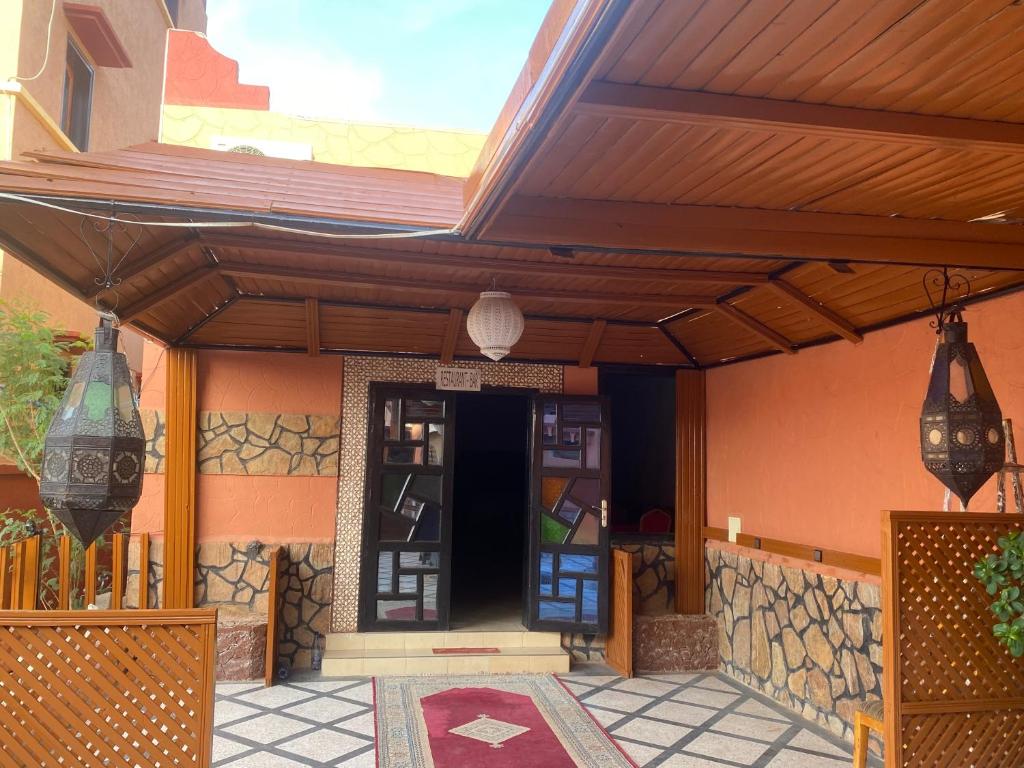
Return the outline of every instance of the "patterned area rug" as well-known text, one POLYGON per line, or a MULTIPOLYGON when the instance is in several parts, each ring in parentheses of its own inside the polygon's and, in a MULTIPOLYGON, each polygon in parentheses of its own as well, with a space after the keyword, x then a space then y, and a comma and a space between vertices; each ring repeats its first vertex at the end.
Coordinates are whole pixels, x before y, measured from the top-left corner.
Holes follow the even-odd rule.
POLYGON ((635 768, 635 764, 625 755, 567 689, 553 675, 492 675, 488 676, 392 677, 374 679, 378 768, 466 768, 478 766, 500 768, 635 768))

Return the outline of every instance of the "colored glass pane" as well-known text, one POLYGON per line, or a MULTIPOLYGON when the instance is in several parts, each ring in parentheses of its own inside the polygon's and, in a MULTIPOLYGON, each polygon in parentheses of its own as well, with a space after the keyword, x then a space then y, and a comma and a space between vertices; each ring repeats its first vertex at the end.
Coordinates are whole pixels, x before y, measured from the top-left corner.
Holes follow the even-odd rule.
POLYGON ((549 510, 553 510, 566 486, 568 482, 568 478, 550 476, 548 477, 543 477, 541 482, 542 486, 542 505, 549 510))
POLYGON ((423 423, 405 423, 403 431, 403 440, 419 441, 423 439, 423 423))
POLYGON ((377 600, 377 618, 382 620, 399 621, 415 621, 417 600, 377 600))
POLYGON ((601 422, 601 409, 598 403, 591 402, 589 403, 563 403, 562 408, 563 412, 562 417, 564 421, 573 422, 601 422))
POLYGON ((384 404, 384 415, 383 436, 385 440, 394 440, 398 439, 398 413, 399 401, 396 399, 387 399, 384 404))
POLYGON ((589 623, 596 623, 598 616, 598 582, 594 580, 582 580, 582 604, 581 621, 589 623))
POLYGON ((439 418, 444 418, 444 402, 432 400, 405 399, 405 418, 410 419, 439 418))
POLYGON ((579 446, 581 443, 581 427, 566 427, 562 429, 562 444, 568 446, 579 446))
POLYGON ((438 576, 435 574, 427 574, 423 576, 423 591, 422 595, 423 605, 423 620, 432 620, 437 618, 437 604, 438 576))
POLYGON ((117 407, 119 418, 125 422, 132 422, 135 404, 135 400, 130 386, 126 383, 122 383, 117 388, 117 407))
POLYGON ((423 454, 423 448, 421 447, 394 445, 384 446, 383 455, 383 459, 386 464, 422 464, 423 454))
POLYGON ((381 541, 408 541, 413 529, 413 522, 403 517, 386 512, 382 512, 380 519, 380 533, 379 537, 381 541))
POLYGON ((411 575, 399 575, 399 592, 405 594, 418 594, 418 580, 416 575, 409 574, 411 575))
POLYGON ((414 537, 414 541, 424 542, 439 541, 440 535, 440 508, 432 504, 428 504, 421 513, 414 537))
POLYGON ((598 545, 598 521, 596 515, 587 512, 583 517, 570 542, 575 545, 598 545))
POLYGON ((442 465, 444 446, 444 429, 443 425, 437 424, 430 424, 428 427, 428 437, 427 454, 428 464, 435 465, 442 465))
POLYGON ((558 596, 563 598, 570 597, 575 599, 577 596, 577 580, 573 578, 560 578, 558 581, 558 596))
POLYGON ((593 555, 562 554, 560 557, 560 571, 564 573, 572 573, 593 574, 597 574, 597 556, 593 555))
POLYGON ((539 618, 543 620, 562 621, 571 622, 575 620, 575 604, 567 602, 558 602, 550 600, 541 600, 539 603, 539 618))
POLYGON ((400 552, 399 568, 404 569, 437 569, 439 566, 439 552, 400 552))
POLYGON ((546 425, 554 425, 557 420, 557 404, 550 402, 545 402, 543 406, 543 423, 546 425))
POLYGON ((601 428, 587 428, 586 433, 586 468, 598 471, 601 467, 601 428))
POLYGON ((578 515, 581 509, 581 507, 571 500, 567 498, 563 502, 558 511, 558 516, 564 520, 571 526, 575 524, 578 515))
POLYGON ((543 596, 551 596, 553 583, 553 553, 541 553, 540 557, 539 572, 540 570, 539 593, 543 596))
POLYGON ((84 403, 86 418, 92 421, 101 421, 105 419, 112 404, 111 397, 112 393, 110 385, 104 382, 94 381, 89 383, 85 394, 84 403))
POLYGON ((390 510, 396 510, 403 491, 412 476, 408 474, 402 474, 384 473, 381 478, 381 503, 390 510))
POLYGON ((542 515, 541 520, 541 542, 547 544, 563 544, 569 530, 566 526, 546 515, 542 515))
POLYGON ((600 496, 600 481, 596 478, 578 478, 574 481, 571 491, 572 495, 577 499, 587 505, 595 508, 599 508, 600 496))
POLYGON ((393 564, 393 552, 388 551, 379 553, 378 560, 377 587, 378 593, 388 593, 392 592, 393 586, 392 582, 393 564))
POLYGON ((543 466, 551 468, 581 468, 581 451, 578 449, 547 449, 543 451, 543 466))
POLYGON ((73 417, 77 408, 81 401, 85 386, 84 382, 80 381, 74 384, 72 388, 71 393, 66 406, 62 414, 62 419, 69 420, 73 417))
POLYGON ((438 475, 417 475, 413 481, 410 493, 433 503, 440 504, 441 498, 442 477, 438 475))
POLYGON ((418 520, 425 506, 425 502, 419 500, 408 496, 404 501, 399 513, 413 521, 418 520))

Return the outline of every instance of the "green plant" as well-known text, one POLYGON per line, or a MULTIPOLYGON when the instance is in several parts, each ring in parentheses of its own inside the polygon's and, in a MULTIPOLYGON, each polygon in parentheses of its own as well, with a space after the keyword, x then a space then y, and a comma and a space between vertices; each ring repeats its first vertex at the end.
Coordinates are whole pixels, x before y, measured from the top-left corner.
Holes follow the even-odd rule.
POLYGON ((1002 644, 1006 645, 1014 657, 1024 656, 1024 601, 1021 596, 1024 583, 1024 531, 1014 531, 997 540, 1000 553, 988 555, 976 564, 973 571, 974 575, 985 587, 989 595, 998 597, 990 607, 999 622, 993 628, 993 634, 1002 644))

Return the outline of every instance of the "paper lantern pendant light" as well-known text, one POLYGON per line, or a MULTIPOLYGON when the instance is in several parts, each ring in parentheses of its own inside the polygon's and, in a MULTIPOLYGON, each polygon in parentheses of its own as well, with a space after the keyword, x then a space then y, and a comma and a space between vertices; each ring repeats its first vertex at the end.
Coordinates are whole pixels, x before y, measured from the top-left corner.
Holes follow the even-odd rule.
POLYGON ((519 339, 524 329, 524 319, 521 311, 506 291, 483 291, 470 311, 467 320, 467 330, 473 342, 479 347, 482 354, 494 361, 500 360, 509 354, 512 348, 519 339))
POLYGON ((130 380, 131 375, 124 354, 117 352, 118 331, 107 317, 102 317, 96 332, 94 349, 82 355, 55 417, 45 437, 40 488, 41 500, 86 548, 135 506, 141 495, 145 455, 145 437, 130 380))

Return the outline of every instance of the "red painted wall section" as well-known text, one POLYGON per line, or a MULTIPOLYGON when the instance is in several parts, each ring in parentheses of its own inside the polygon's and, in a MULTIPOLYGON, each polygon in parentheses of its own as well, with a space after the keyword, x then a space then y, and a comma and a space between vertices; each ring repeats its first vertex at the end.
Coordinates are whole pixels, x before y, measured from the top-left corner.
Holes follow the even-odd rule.
POLYGON ((578 395, 598 395, 598 371, 597 367, 583 368, 575 366, 563 366, 563 394, 578 395))
POLYGON ((216 51, 203 34, 182 30, 169 30, 167 39, 164 96, 164 103, 169 104, 259 110, 269 110, 270 91, 268 86, 242 84, 238 83, 238 63, 216 51))
POLYGON ((0 515, 8 509, 17 510, 27 510, 34 509, 42 513, 43 508, 38 491, 38 486, 34 479, 20 472, 15 465, 0 463, 0 515))
MULTIPOLYGON (((941 510, 945 488, 923 468, 919 455, 918 422, 936 338, 926 319, 869 334, 859 346, 841 342, 802 351, 794 356, 778 356, 708 371, 708 517, 710 526, 726 527, 728 516, 740 516, 744 533, 873 556, 880 553, 880 511, 886 509, 941 510)), ((1018 446, 1024 451, 1024 311, 1024 292, 971 306, 965 313, 970 332, 1005 416, 1015 421, 1018 446)), ((995 478, 971 500, 971 511, 995 511, 995 478)))

